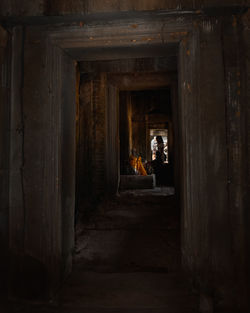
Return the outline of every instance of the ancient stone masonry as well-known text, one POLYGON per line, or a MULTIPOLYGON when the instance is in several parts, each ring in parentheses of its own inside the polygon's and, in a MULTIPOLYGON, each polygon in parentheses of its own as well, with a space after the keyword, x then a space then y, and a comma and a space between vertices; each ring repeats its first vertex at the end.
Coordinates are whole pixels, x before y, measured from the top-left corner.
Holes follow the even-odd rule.
POLYGON ((2 264, 0 272, 4 281, 6 274, 6 270, 8 262, 8 218, 9 212, 8 213, 9 182, 9 150, 10 130, 9 119, 10 113, 8 104, 10 95, 10 74, 9 70, 10 66, 10 38, 8 32, 1 27, 0 28, 0 96, 0 151, 1 149, 0 158, 0 244, 2 248, 1 252, 1 256, 2 264))
MULTIPOLYGON (((216 271, 215 277, 219 277, 225 270, 238 275, 240 289, 246 291, 245 278, 241 277, 241 273, 246 273, 247 250, 242 247, 246 245, 244 226, 244 212, 247 213, 245 197, 246 180, 244 166, 245 155, 241 146, 246 141, 245 123, 244 118, 240 121, 241 111, 246 109, 244 99, 241 95, 241 86, 242 82, 240 66, 240 59, 237 50, 241 45, 233 39, 240 40, 237 18, 233 17, 228 19, 220 20, 216 19, 208 20, 204 19, 201 23, 199 35, 200 43, 200 49, 196 50, 196 61, 198 65, 196 74, 193 76, 189 74, 183 84, 189 97, 198 97, 198 102, 193 112, 189 110, 182 113, 187 119, 190 115, 198 117, 196 123, 192 117, 191 127, 201 127, 201 131, 197 133, 198 137, 194 136, 188 140, 194 140, 197 145, 187 144, 194 149, 205 143, 205 147, 198 151, 192 151, 192 157, 184 163, 183 167, 198 169, 186 162, 206 162, 201 165, 202 173, 195 172, 191 173, 192 180, 186 186, 197 188, 195 193, 189 190, 186 194, 194 198, 188 203, 193 203, 192 221, 196 213, 197 195, 200 202, 201 211, 195 227, 202 227, 199 231, 193 229, 187 234, 198 233, 203 234, 204 238, 196 244, 203 244, 193 252, 198 253, 199 257, 194 256, 190 258, 190 254, 186 259, 198 270, 200 266, 196 262, 201 256, 200 251, 204 249, 204 261, 198 262, 206 262, 208 268, 211 260, 212 267, 208 279, 200 279, 208 282, 212 279, 211 272, 216 271), (218 183, 219 193, 213 192, 213 197, 206 201, 209 207, 204 207, 204 194, 199 193, 199 189, 206 179, 207 186, 202 188, 209 190, 218 183), (224 101, 225 96, 226 107, 216 105, 212 114, 212 104, 218 98, 218 104, 224 101), (197 80, 206 75, 205 84, 200 83, 200 87, 197 91, 197 80), (218 229, 223 229, 223 233, 218 237, 215 229, 217 224, 218 229), (217 135, 213 138, 213 133, 216 129, 217 124, 217 135), (214 72, 218 73, 216 77, 217 82, 214 86, 215 80, 214 72), (205 233, 213 228, 213 234, 205 233), (206 158, 199 157, 204 151, 206 158), (218 207, 215 212, 210 211, 214 207, 218 207), (205 224, 201 224, 203 213, 205 224), (224 200, 224 205, 217 206, 216 202, 221 204, 224 200), (200 105, 206 105, 201 111, 200 105), (209 179, 213 167, 214 172, 209 179), (196 175, 200 175, 200 179, 196 179, 196 175), (206 224, 211 222, 212 228, 206 224), (212 64, 217 64, 213 70, 212 64), (200 158, 195 161, 196 155, 200 158), (227 208, 223 213, 223 207, 227 208), (225 115, 227 120, 223 121, 225 115), (214 256, 217 262, 213 261, 214 256), (199 180, 199 185, 195 186, 199 180), (208 130, 209 134, 205 135, 208 130)), ((192 56, 193 47, 184 47, 184 54, 192 56)), ((193 244, 186 247, 189 252, 192 246, 197 237, 185 241, 193 244)), ((184 227, 187 227, 189 216, 184 221, 184 227)), ((190 133, 190 129, 184 133, 190 133)), ((229 273, 225 277, 230 277, 229 273)))
POLYGON ((105 135, 106 137, 105 128, 106 130, 105 123, 106 123, 105 118, 106 107, 105 82, 105 75, 100 75, 100 77, 95 78, 93 82, 93 119, 94 127, 93 132, 94 130, 93 138, 94 142, 93 153, 93 158, 95 163, 94 168, 95 166, 94 183, 94 187, 97 192, 104 189, 105 171, 105 135))
MULTIPOLYGON (((242 103, 245 103, 244 109, 245 111, 243 115, 245 118, 241 116, 244 119, 243 126, 246 130, 245 144, 240 148, 244 150, 243 154, 244 158, 242 161, 243 165, 242 170, 246 172, 244 177, 246 180, 244 186, 245 190, 243 200, 245 208, 249 206, 249 193, 248 191, 250 187, 250 40, 249 42, 250 34, 250 10, 248 10, 242 18, 243 28, 243 44, 242 49, 240 55, 244 55, 243 59, 241 56, 241 70, 242 74, 241 79, 242 88, 243 92, 242 103), (246 150, 246 146, 247 148, 247 153, 246 150)), ((244 210, 244 229, 247 229, 245 234, 247 249, 247 265, 250 261, 250 238, 249 227, 245 227, 250 224, 250 217, 249 210, 244 210)), ((250 270, 248 265, 248 283, 250 280, 250 270)), ((244 130, 241 131, 244 133, 244 130)))
POLYGON ((244 83, 245 85, 245 69, 243 65, 245 61, 242 57, 247 51, 244 47, 242 40, 241 27, 241 20, 234 17, 225 22, 224 26, 223 47, 223 51, 225 71, 225 82, 227 101, 226 111, 227 117, 227 134, 228 156, 228 184, 231 226, 235 234, 232 238, 232 247, 234 258, 234 266, 237 270, 239 275, 239 280, 238 284, 243 291, 244 287, 246 276, 242 275, 247 270, 247 255, 244 248, 247 244, 247 230, 243 226, 248 219, 246 215, 247 201, 246 197, 247 183, 247 155, 245 154, 247 143, 246 123, 247 111, 247 104, 244 83))
MULTIPOLYGON (((175 148, 178 153, 178 169, 176 173, 181 201, 182 217, 182 261, 201 295, 202 303, 207 301, 219 309, 235 312, 247 312, 247 294, 250 281, 249 199, 250 99, 250 14, 248 1, 225 0, 221 1, 196 0, 114 1, 11 1, 3 0, 0 4, 0 153, 0 241, 2 248, 1 268, 4 273, 8 262, 10 267, 9 294, 21 297, 48 298, 53 296, 58 287, 71 270, 74 241, 74 226, 75 204, 86 197, 94 198, 117 193, 119 185, 120 166, 119 133, 119 92, 124 92, 120 98, 131 110, 131 91, 170 87, 175 134, 178 139, 175 148), (80 73, 78 110, 75 104, 76 77, 75 70, 78 62, 80 73), (76 127, 76 110, 80 116, 76 127), (35 279, 41 279, 42 283, 38 286, 35 279)), ((128 147, 131 140, 131 133, 126 140, 128 147)))
POLYGON ((196 10, 213 7, 242 6, 247 5, 248 0, 223 0, 219 1, 215 0, 140 0, 136 1, 130 0, 125 1, 113 0, 105 1, 105 2, 98 0, 57 0, 52 1, 48 0, 35 0, 30 3, 30 1, 26 0, 21 3, 17 0, 3 0, 0 5, 0 11, 2 16, 47 16, 54 16, 74 14, 83 14, 94 13, 113 12, 132 11, 155 10, 196 10))

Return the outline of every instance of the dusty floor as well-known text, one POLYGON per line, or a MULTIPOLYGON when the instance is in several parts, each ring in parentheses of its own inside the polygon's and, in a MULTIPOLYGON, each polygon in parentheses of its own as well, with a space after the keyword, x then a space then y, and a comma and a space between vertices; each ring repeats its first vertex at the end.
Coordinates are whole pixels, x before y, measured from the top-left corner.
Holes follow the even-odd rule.
POLYGON ((198 312, 198 298, 191 289, 185 276, 180 269, 180 265, 179 218, 179 213, 176 207, 176 197, 158 193, 136 192, 125 192, 111 201, 103 202, 96 214, 88 222, 78 223, 76 231, 77 236, 75 262, 73 272, 65 283, 56 302, 46 305, 18 305, 12 302, 8 312, 33 313, 124 313, 192 313, 198 312))

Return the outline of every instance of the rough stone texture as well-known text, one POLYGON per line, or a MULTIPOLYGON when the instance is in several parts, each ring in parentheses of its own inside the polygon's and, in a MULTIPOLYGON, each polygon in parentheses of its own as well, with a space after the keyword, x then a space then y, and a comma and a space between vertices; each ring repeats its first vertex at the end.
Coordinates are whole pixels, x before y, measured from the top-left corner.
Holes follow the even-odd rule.
MULTIPOLYGON (((181 41, 180 53, 180 125, 182 178, 183 238, 183 254, 185 263, 191 271, 205 298, 213 297, 222 306, 228 305, 239 311, 244 293, 238 285, 244 286, 242 279, 247 270, 246 252, 249 247, 249 214, 247 210, 247 199, 242 197, 246 194, 244 173, 245 167, 247 150, 245 128, 240 126, 246 110, 244 106, 245 98, 239 97, 241 92, 249 99, 249 59, 237 54, 238 39, 242 34, 235 18, 226 23, 220 18, 207 18, 201 17, 197 20, 169 18, 164 21, 151 22, 152 15, 149 21, 140 21, 140 28, 128 26, 127 21, 90 26, 83 29, 80 25, 65 27, 61 33, 59 25, 55 30, 51 26, 52 37, 48 35, 48 28, 28 27, 23 38, 23 28, 13 28, 12 86, 11 117, 10 230, 11 267, 14 281, 11 286, 21 289, 21 295, 38 296, 50 289, 54 290, 60 279, 63 262, 70 271, 69 252, 72 242, 72 216, 74 200, 72 179, 74 175, 73 147, 74 139, 72 128, 74 109, 64 111, 65 106, 75 103, 73 88, 72 60, 64 54, 63 49, 67 49, 67 55, 72 55, 72 45, 79 50, 94 46, 99 52, 109 39, 111 45, 129 48, 134 45, 142 46, 142 40, 155 33, 154 40, 157 44, 168 41, 175 43, 181 41), (239 89, 238 79, 239 58, 243 59, 241 83, 245 91, 239 89), (67 239, 61 233, 67 221, 62 221, 62 217, 70 217, 67 239), (229 54, 223 45, 235 51, 229 54), (28 290, 23 289, 23 282, 27 283, 28 290), (62 180, 67 176, 68 186, 62 180), (131 42, 135 34, 137 42, 131 42), (66 191, 66 199, 61 191, 66 191), (73 174, 65 173, 64 168, 73 174), (66 152, 67 160, 62 158, 66 152), (71 138, 64 138, 68 133, 71 138), (66 122, 68 114, 70 121, 66 122)), ((99 75, 93 84, 93 114, 96 127, 93 132, 93 138, 99 140, 94 162, 100 166, 93 177, 99 189, 106 184, 101 179, 105 176, 102 160, 105 149, 105 102, 106 96, 105 75, 99 75)), ((247 57, 249 53, 249 22, 245 23, 243 36, 247 57)), ((110 92, 113 108, 115 104, 116 87, 112 85, 110 92)), ((8 120, 7 109, 4 120, 8 120)), ((9 150, 4 143, 4 151, 9 150)), ((0 56, 5 49, 1 48, 0 56)), ((115 141, 115 133, 111 139, 115 141)), ((115 124, 116 119, 111 115, 115 124)))
MULTIPOLYGON (((45 58, 44 53, 39 53, 43 48, 41 43, 25 46, 25 54, 23 48, 23 44, 22 33, 16 31, 13 40, 17 42, 17 49, 21 49, 17 65, 21 68, 21 72, 18 78, 21 90, 25 91, 22 95, 13 99, 12 106, 12 112, 19 112, 20 115, 13 119, 13 123, 17 123, 20 119, 22 129, 20 141, 20 153, 16 159, 13 154, 10 188, 11 193, 10 210, 11 221, 10 219, 11 230, 10 251, 12 255, 11 259, 13 263, 12 269, 15 269, 12 275, 14 280, 18 278, 25 296, 25 286, 29 290, 34 287, 31 277, 36 271, 40 281, 43 277, 44 281, 40 288, 47 288, 45 282, 48 278, 48 271, 45 264, 48 259, 49 249, 48 254, 44 254, 44 247, 48 245, 47 241, 52 234, 44 217, 46 209, 44 208, 49 208, 48 202, 50 198, 49 194, 41 193, 41 189, 46 190, 45 184, 49 188, 49 177, 50 167, 46 167, 46 159, 50 157, 51 149, 47 145, 52 129, 51 120, 46 117, 46 111, 51 112, 47 100, 49 96, 47 81, 40 78, 46 75, 45 58), (23 285, 25 275, 27 275, 27 286, 23 285), (18 229, 15 225, 19 225, 18 229)), ((13 133, 12 150, 14 152, 14 145, 15 137, 13 133)), ((32 290, 35 294, 41 290, 32 290)))
POLYGON ((132 120, 131 99, 130 92, 122 91, 120 91, 119 96, 119 130, 120 152, 120 174, 126 174, 126 166, 127 166, 132 147, 132 120))
POLYGON ((90 75, 81 75, 80 89, 79 118, 78 126, 79 138, 77 149, 77 173, 78 177, 77 184, 77 206, 78 208, 83 198, 92 194, 93 190, 92 179, 92 171, 94 170, 92 157, 93 153, 93 144, 94 146, 93 137, 93 103, 92 99, 93 81, 90 75))
POLYGON ((238 291, 242 298, 246 298, 247 291, 246 284, 246 273, 248 268, 247 261, 246 241, 247 235, 247 228, 244 227, 248 207, 246 194, 247 190, 247 156, 245 152, 246 141, 247 137, 246 128, 247 104, 244 93, 245 71, 244 60, 242 63, 241 55, 244 55, 244 50, 239 33, 242 27, 238 25, 240 21, 234 18, 231 18, 224 23, 223 52, 225 67, 226 90, 227 102, 227 124, 228 158, 228 163, 229 167, 228 174, 229 207, 231 230, 233 234, 232 241, 232 255, 234 267, 236 272, 238 291))
POLYGON ((106 1, 97 0, 35 0, 31 2, 27 0, 23 1, 21 5, 18 0, 2 0, 0 6, 0 15, 9 16, 11 15, 16 16, 56 15, 79 14, 105 12, 133 11, 165 9, 171 10, 172 9, 178 10, 183 9, 200 9, 205 7, 228 6, 246 5, 247 1, 245 0, 222 0, 218 2, 217 0, 142 0, 137 0, 136 2, 132 0, 123 1, 119 0, 104 0, 106 1))
MULTIPOLYGON (((250 116, 250 104, 249 106, 250 100, 250 83, 249 85, 250 77, 250 44, 249 40, 250 30, 250 8, 247 13, 243 16, 243 28, 244 26, 243 37, 244 44, 243 46, 245 59, 244 60, 245 62, 243 63, 245 71, 245 75, 244 77, 246 80, 245 84, 244 82, 246 100, 247 106, 247 115, 246 113, 247 121, 247 135, 248 143, 247 147, 248 151, 248 155, 249 157, 250 149, 250 126, 249 122, 250 116)), ((248 167, 247 165, 248 171, 248 175, 246 176, 250 177, 250 161, 248 157, 248 167)), ((248 180, 248 185, 250 188, 250 180, 248 180)))
POLYGON ((8 208, 9 186, 9 138, 10 131, 9 118, 10 114, 9 109, 9 101, 10 79, 10 75, 9 71, 10 67, 10 56, 8 51, 10 43, 8 33, 4 29, 0 27, 0 71, 1 75, 0 80, 0 152, 0 220, 0 239, 1 253, 0 272, 3 278, 2 282, 0 285, 1 288, 6 275, 6 270, 8 262, 8 208))
POLYGON ((202 291, 207 293, 213 284, 214 288, 218 283, 220 271, 228 273, 229 247, 230 243, 227 238, 228 230, 220 234, 216 239, 212 237, 221 229, 228 229, 227 220, 227 191, 226 187, 227 171, 226 149, 225 116, 224 105, 220 105, 224 102, 223 79, 223 66, 221 56, 221 48, 219 28, 213 20, 203 20, 190 39, 182 42, 181 51, 180 69, 181 73, 180 82, 182 104, 180 105, 182 150, 182 170, 184 170, 182 186, 183 229, 183 260, 191 271, 195 272, 202 291), (213 74, 216 69, 216 78, 213 74))
POLYGON ((116 72, 116 73, 151 72, 161 72, 176 71, 177 67, 177 62, 176 51, 172 51, 174 55, 167 57, 157 58, 136 58, 116 60, 103 61, 90 62, 92 61, 84 62, 85 61, 80 62, 80 71, 84 73, 100 72, 112 73, 116 72))
POLYGON ((116 194, 118 190, 120 172, 119 171, 120 164, 119 145, 119 90, 116 85, 109 82, 107 82, 107 91, 106 114, 106 141, 105 145, 106 149, 105 152, 106 182, 107 186, 106 187, 106 191, 110 194, 116 194))
POLYGON ((61 294, 61 299, 63 307, 75 305, 83 308, 99 306, 105 308, 116 307, 118 312, 120 308, 127 307, 127 312, 131 312, 138 308, 144 309, 150 307, 154 313, 159 307, 167 309, 171 312, 190 312, 195 312, 198 308, 198 299, 189 287, 185 287, 187 281, 180 268, 179 211, 174 196, 152 195, 150 191, 141 197, 138 190, 132 194, 122 193, 118 196, 101 203, 95 215, 87 222, 83 219, 77 224, 77 241, 75 259, 75 269, 65 286, 61 294), (96 289, 95 281, 101 286, 96 289), (104 287, 105 281, 109 283, 104 287), (90 282, 86 285, 86 279, 90 282), (93 277, 89 281, 88 277, 93 277), (171 286, 169 291, 167 286, 171 286))
POLYGON ((23 1, 22 5, 19 4, 21 3, 17 0, 13 0, 9 1, 7 0, 3 0, 0 5, 0 9, 1 15, 5 15, 8 16, 12 15, 17 16, 24 16, 41 15, 43 12, 44 0, 36 0, 31 2, 29 1, 23 1))
POLYGON ((41 37, 35 42, 28 42, 24 40, 22 29, 16 28, 13 33, 13 66, 12 85, 13 89, 11 105, 11 125, 12 129, 11 136, 10 213, 10 245, 12 293, 17 296, 29 297, 50 296, 50 286, 58 285, 62 273, 70 270, 73 233, 73 222, 75 193, 74 183, 75 159, 74 155, 75 121, 75 106, 69 109, 68 102, 75 102, 75 84, 74 63, 56 47, 49 49, 41 37), (35 275, 37 279, 41 283, 35 285, 35 275), (57 138, 59 131, 62 136, 57 138))
MULTIPOLYGON (((119 90, 126 91, 126 90, 137 91, 141 91, 164 88, 164 87, 169 86, 175 81, 177 76, 175 71, 170 73, 166 72, 165 73, 151 72, 138 73, 134 71, 132 73, 112 74, 108 76, 110 84, 116 85, 119 90)), ((166 104, 168 104, 167 101, 166 99, 166 104)))
POLYGON ((153 175, 142 176, 138 175, 121 175, 120 178, 120 190, 141 189, 153 189, 155 184, 154 183, 155 179, 153 176, 153 175))
MULTIPOLYGON (((82 75, 80 87, 80 98, 79 133, 78 160, 79 179, 78 183, 79 197, 79 201, 82 202, 86 197, 88 198, 92 196, 97 197, 102 196, 107 188, 106 179, 106 169, 112 162, 113 153, 109 153, 108 159, 106 159, 107 140, 112 136, 112 131, 109 135, 109 130, 107 125, 108 121, 107 102, 110 106, 113 99, 109 99, 109 87, 106 81, 106 74, 100 71, 95 73, 86 73, 82 75)), ((111 109, 111 118, 114 111, 111 109)))
POLYGON ((105 74, 97 74, 97 76, 93 81, 93 143, 93 152, 92 156, 94 164, 93 183, 93 187, 97 195, 98 194, 104 193, 105 187, 105 169, 106 171, 105 162, 105 142, 107 134, 106 131, 106 85, 106 78, 105 74))
POLYGON ((237 41, 237 21, 232 18, 219 22, 215 19, 202 20, 198 30, 188 42, 182 41, 181 75, 180 86, 183 90, 181 113, 182 144, 187 147, 184 153, 182 149, 182 168, 187 174, 182 188, 184 213, 183 224, 184 229, 183 248, 184 261, 191 270, 196 273, 196 277, 203 293, 211 297, 211 286, 213 286, 213 296, 219 307, 229 308, 233 307, 237 310, 245 312, 247 304, 246 276, 247 270, 246 229, 244 225, 243 217, 247 211, 246 202, 244 202, 245 178, 243 167, 245 155, 241 147, 245 139, 245 130, 240 120, 241 112, 244 108, 244 104, 240 99, 240 78, 239 57, 236 47, 240 47, 237 41), (189 67, 194 61, 196 66, 189 67), (186 59, 185 65, 182 58, 186 59), (237 299, 233 294, 238 294, 237 299))
POLYGON ((61 127, 62 131, 61 144, 61 182, 61 195, 62 211, 61 215, 62 227, 61 234, 62 232, 62 240, 61 244, 62 252, 62 277, 66 277, 71 272, 72 266, 72 251, 74 247, 74 237, 75 193, 75 189, 76 153, 75 148, 76 108, 75 95, 76 85, 75 74, 76 76, 75 66, 75 62, 65 54, 62 57, 62 71, 66 77, 62 80, 61 111, 61 127), (72 105, 68 104, 72 103, 72 105))
POLYGON ((250 262, 250 230, 248 226, 246 226, 250 224, 250 213, 248 208, 250 200, 250 196, 248 191, 250 190, 250 40, 249 42, 250 34, 250 10, 243 16, 243 46, 242 48, 244 52, 245 58, 241 59, 242 61, 242 70, 243 74, 241 77, 242 85, 243 83, 244 96, 242 99, 242 105, 244 106, 244 110, 245 120, 243 124, 246 130, 246 145, 243 146, 248 148, 244 152, 245 159, 244 163, 246 167, 244 167, 246 180, 246 188, 244 194, 244 205, 245 209, 244 214, 244 223, 246 231, 245 235, 247 248, 247 257, 246 264, 248 264, 248 295, 250 291, 250 270, 249 266, 250 262))
POLYGON ((80 268, 100 272, 128 272, 147 271, 160 273, 178 271, 180 268, 180 240, 179 233, 180 227, 179 212, 174 196, 165 196, 160 192, 153 196, 153 191, 147 190, 144 195, 140 195, 140 189, 133 192, 121 192, 118 196, 102 202, 99 204, 97 212, 87 221, 80 219, 76 228, 76 237, 75 264, 80 268), (103 238, 102 242, 98 238, 103 238))

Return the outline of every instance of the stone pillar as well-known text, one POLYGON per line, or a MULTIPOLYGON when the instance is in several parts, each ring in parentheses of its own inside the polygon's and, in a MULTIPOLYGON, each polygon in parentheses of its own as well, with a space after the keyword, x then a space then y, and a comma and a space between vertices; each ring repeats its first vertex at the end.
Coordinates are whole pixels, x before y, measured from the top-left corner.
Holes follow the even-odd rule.
POLYGON ((9 150, 10 126, 10 110, 9 112, 10 105, 9 101, 10 91, 10 39, 8 33, 0 26, 0 95, 0 243, 1 249, 0 270, 0 274, 3 279, 1 280, 0 287, 5 287, 8 269, 8 234, 9 230, 8 226, 9 222, 9 150))

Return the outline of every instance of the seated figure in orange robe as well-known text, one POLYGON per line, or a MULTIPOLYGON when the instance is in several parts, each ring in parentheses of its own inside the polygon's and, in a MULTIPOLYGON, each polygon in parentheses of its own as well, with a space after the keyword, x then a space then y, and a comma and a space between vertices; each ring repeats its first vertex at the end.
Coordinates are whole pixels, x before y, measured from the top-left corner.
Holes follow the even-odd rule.
POLYGON ((143 176, 147 176, 147 173, 142 163, 140 155, 139 157, 137 157, 135 156, 134 153, 130 155, 129 160, 131 167, 134 168, 136 174, 143 175, 143 176))

